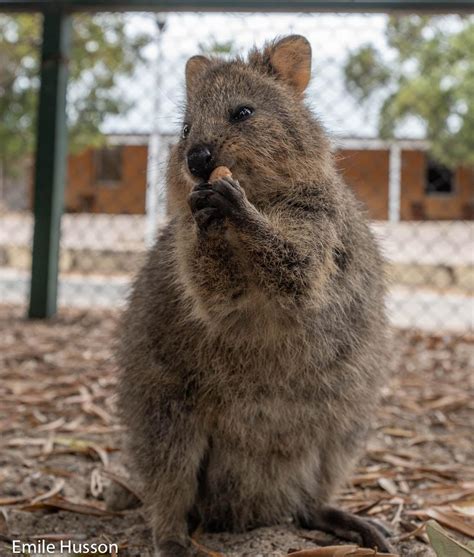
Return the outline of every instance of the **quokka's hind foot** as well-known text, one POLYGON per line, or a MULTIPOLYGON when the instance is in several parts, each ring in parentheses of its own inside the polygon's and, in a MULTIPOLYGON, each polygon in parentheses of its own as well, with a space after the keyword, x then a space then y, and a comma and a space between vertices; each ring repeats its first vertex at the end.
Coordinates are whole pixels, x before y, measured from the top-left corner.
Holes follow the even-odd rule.
POLYGON ((129 490, 113 481, 112 481, 105 492, 105 500, 107 509, 113 511, 120 511, 134 509, 142 505, 141 500, 133 493, 129 490))
POLYGON ((381 525, 371 521, 363 519, 355 515, 327 505, 324 505, 303 516, 299 516, 299 523, 303 528, 319 530, 330 533, 344 539, 352 541, 364 547, 377 549, 378 551, 390 553, 392 549, 386 538, 390 534, 386 528, 381 525))

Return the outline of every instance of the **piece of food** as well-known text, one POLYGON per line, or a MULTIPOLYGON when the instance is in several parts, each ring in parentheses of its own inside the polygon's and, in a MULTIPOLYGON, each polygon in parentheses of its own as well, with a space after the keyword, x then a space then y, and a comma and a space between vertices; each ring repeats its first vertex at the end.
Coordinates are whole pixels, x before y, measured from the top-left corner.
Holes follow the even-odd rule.
POLYGON ((227 177, 231 178, 232 174, 230 170, 225 166, 217 166, 212 172, 210 176, 209 181, 214 181, 227 177))

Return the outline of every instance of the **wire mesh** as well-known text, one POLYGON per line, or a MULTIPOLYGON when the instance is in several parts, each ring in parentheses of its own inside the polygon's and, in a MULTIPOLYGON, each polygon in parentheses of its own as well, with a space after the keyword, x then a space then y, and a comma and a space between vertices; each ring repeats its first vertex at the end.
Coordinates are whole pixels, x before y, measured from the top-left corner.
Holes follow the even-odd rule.
POLYGON ((0 301, 10 303, 24 303, 28 295, 28 284, 31 265, 31 252, 33 221, 31 212, 34 138, 33 130, 38 99, 39 80, 38 75, 41 41, 41 17, 37 14, 19 14, 12 16, 0 13, 0 301))
MULTIPOLYGON (((60 307, 120 307, 124 302, 129 284, 157 230, 165 221, 165 170, 167 154, 181 126, 185 61, 194 54, 244 55, 253 44, 260 45, 276 36, 297 33, 307 37, 313 48, 313 76, 305 98, 331 134, 340 171, 366 207, 386 257, 390 286, 387 303, 392 323, 399 327, 464 333, 473 328, 474 200, 474 172, 469 158, 458 155, 464 145, 447 141, 436 151, 428 140, 432 125, 417 108, 423 89, 412 87, 409 101, 392 133, 387 133, 388 100, 396 94, 393 76, 400 70, 399 59, 403 46, 397 45, 394 32, 412 24, 414 30, 423 27, 417 40, 454 37, 473 24, 472 19, 449 15, 426 19, 410 14, 394 20, 383 14, 201 13, 102 13, 75 15, 68 106, 70 142, 60 258, 60 307), (377 58, 381 58, 390 72, 377 74, 377 58), (360 92, 377 83, 369 98, 362 97, 360 92), (362 67, 356 88, 353 73, 362 67)), ((5 166, 13 136, 29 125, 20 117, 9 127, 0 128, 6 139, 0 147, 1 160, 0 293, 6 303, 25 303, 28 295, 31 242, 31 175, 32 145, 25 143, 14 174, 5 166)), ((0 24, 8 32, 0 47, 0 57, 14 64, 25 69, 26 75, 0 69, 3 111, 20 110, 31 116, 38 84, 39 17, 32 15, 0 16, 0 24), (28 101, 7 90, 28 90, 28 101)), ((451 113, 448 123, 440 117, 439 132, 454 134, 459 123, 451 113)), ((457 116, 462 119, 465 110, 461 97, 457 116)), ((416 74, 416 67, 403 66, 408 76, 416 74)), ((464 63, 472 69, 472 58, 464 63)), ((454 90, 451 82, 444 89, 454 90)))

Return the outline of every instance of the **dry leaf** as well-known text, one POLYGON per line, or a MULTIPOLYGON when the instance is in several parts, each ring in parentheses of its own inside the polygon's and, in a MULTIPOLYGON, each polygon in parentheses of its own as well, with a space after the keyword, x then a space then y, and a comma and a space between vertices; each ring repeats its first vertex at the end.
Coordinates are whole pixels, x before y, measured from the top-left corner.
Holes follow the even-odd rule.
POLYGON ((407 540, 411 538, 416 537, 425 543, 428 543, 428 541, 425 537, 424 531, 425 529, 425 523, 423 523, 418 526, 412 524, 412 523, 404 521, 400 521, 400 523, 405 530, 408 530, 408 533, 401 535, 397 536, 397 541, 402 541, 407 540))
POLYGON ((451 505, 453 509, 459 513, 470 517, 474 517, 474 499, 470 499, 470 500, 459 502, 455 505, 451 505))
POLYGON ((451 556, 456 557, 474 557, 474 549, 463 544, 458 540, 456 539, 446 531, 434 520, 429 520, 426 525, 426 528, 429 539, 438 557, 447 557, 451 556))
POLYGON ((459 516, 454 513, 447 511, 441 511, 437 509, 429 509, 425 511, 425 515, 435 520, 441 524, 451 529, 459 532, 472 538, 474 538, 474 524, 470 521, 466 520, 462 520, 459 516))
POLYGON ((415 436, 415 433, 412 431, 399 428, 395 428, 387 427, 382 429, 383 433, 395 437, 407 438, 411 438, 415 436))
POLYGON ((28 504, 20 508, 21 510, 28 511, 34 511, 46 509, 59 509, 81 514, 96 516, 104 516, 119 515, 122 513, 110 511, 102 507, 86 502, 80 502, 80 503, 68 500, 62 497, 55 496, 51 498, 37 503, 28 504))
POLYGON ((21 503, 23 503, 29 500, 31 498, 24 496, 18 496, 16 497, 8 497, 0 498, 0 506, 6 506, 13 505, 21 503))
POLYGON ((381 487, 391 495, 394 496, 398 494, 398 488, 394 481, 388 478, 387 478, 381 477, 383 478, 379 478, 377 482, 379 485, 381 487))
POLYGON ((41 501, 45 500, 54 496, 58 494, 63 488, 65 484, 65 480, 61 478, 56 481, 56 482, 54 486, 48 491, 43 494, 38 496, 31 500, 30 505, 33 505, 41 501))
POLYGON ((375 549, 363 548, 353 545, 338 545, 336 546, 329 546, 312 549, 306 549, 290 553, 291 557, 372 557, 376 556, 391 557, 399 557, 398 554, 390 554, 377 552, 375 549))

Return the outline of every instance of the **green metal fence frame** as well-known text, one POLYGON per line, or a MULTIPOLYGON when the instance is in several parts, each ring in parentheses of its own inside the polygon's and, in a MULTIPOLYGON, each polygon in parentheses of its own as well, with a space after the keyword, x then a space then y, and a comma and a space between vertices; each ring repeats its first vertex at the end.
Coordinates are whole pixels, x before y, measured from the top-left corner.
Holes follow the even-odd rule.
POLYGON ((68 59, 70 50, 71 16, 62 12, 53 12, 45 15, 43 25, 43 36, 41 60, 41 84, 38 107, 34 188, 34 224, 29 317, 34 318, 45 318, 55 314, 57 306, 57 295, 61 216, 63 211, 67 152, 66 95, 68 73, 68 59))
POLYGON ((38 107, 34 188, 34 228, 30 298, 28 314, 30 318, 48 318, 54 315, 57 309, 58 269, 61 215, 63 211, 67 151, 66 96, 71 29, 71 13, 82 11, 213 11, 318 12, 322 11, 341 12, 387 12, 474 13, 474 0, 459 1, 439 0, 328 0, 170 0, 33 0, 0 0, 0 11, 22 11, 39 12, 43 14, 43 24, 39 103, 38 107))
POLYGON ((130 11, 234 11, 264 11, 268 12, 283 11, 304 11, 311 12, 324 10, 331 11, 355 11, 359 12, 376 11, 438 11, 448 12, 471 11, 474 6, 473 0, 373 0, 4 0, 0 2, 0 10, 6 10, 39 11, 60 10, 68 12, 89 10, 98 11, 115 11, 119 10, 130 11))

